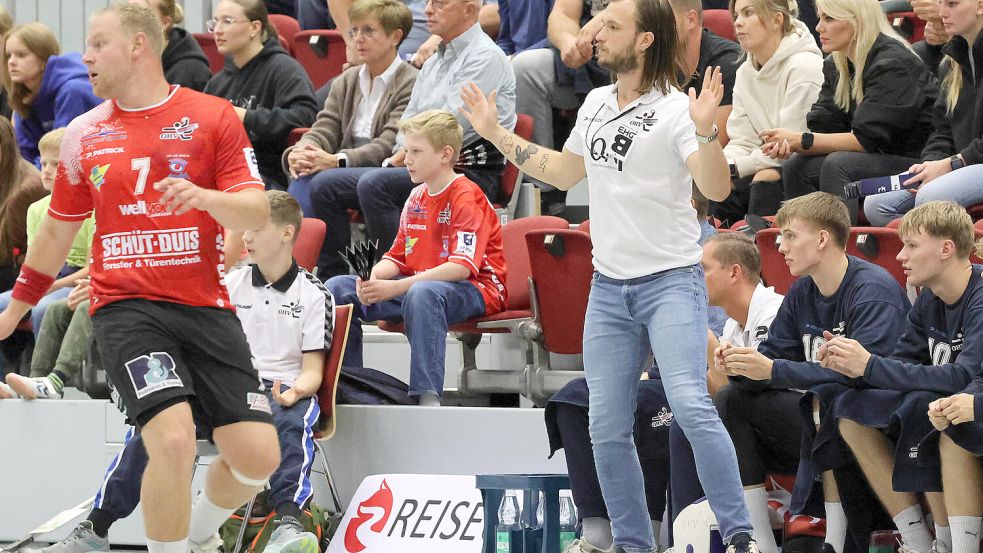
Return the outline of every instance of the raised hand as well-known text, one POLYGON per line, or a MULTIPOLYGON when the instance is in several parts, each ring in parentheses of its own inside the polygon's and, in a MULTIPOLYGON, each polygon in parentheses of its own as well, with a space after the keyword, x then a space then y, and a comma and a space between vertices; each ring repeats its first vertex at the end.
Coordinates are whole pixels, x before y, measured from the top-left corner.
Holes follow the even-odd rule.
POLYGON ((460 108, 460 112, 469 122, 478 134, 487 139, 499 125, 498 120, 496 102, 497 91, 493 91, 486 97, 477 85, 472 82, 462 87, 461 96, 464 106, 460 108))
POLYGON ((719 66, 712 68, 708 67, 704 76, 702 89, 698 96, 695 87, 689 89, 689 108, 690 116, 696 128, 697 133, 706 136, 711 134, 716 113, 724 94, 724 87, 722 81, 721 68, 719 66))

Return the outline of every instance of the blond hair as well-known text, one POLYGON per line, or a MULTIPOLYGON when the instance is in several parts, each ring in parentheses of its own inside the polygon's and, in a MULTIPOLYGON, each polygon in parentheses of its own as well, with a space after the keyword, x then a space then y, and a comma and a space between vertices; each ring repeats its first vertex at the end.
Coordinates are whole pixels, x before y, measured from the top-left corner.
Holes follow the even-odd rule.
POLYGON ((734 265, 740 266, 746 280, 754 285, 760 282, 761 261, 759 251, 751 238, 742 233, 732 232, 725 232, 712 235, 706 239, 705 245, 714 244, 712 258, 723 266, 730 267, 734 265))
POLYGON ((40 22, 31 22, 16 26, 8 33, 3 36, 4 48, 4 57, 2 70, 3 84, 9 95, 11 108, 23 117, 29 117, 31 105, 37 91, 31 91, 23 83, 14 83, 10 77, 8 63, 9 55, 6 51, 6 44, 9 39, 16 36, 32 54, 37 57, 42 65, 42 73, 49 58, 60 54, 60 46, 56 36, 50 28, 40 22))
POLYGON ((50 131, 42 136, 38 143, 38 147, 39 151, 52 150, 59 153, 65 133, 65 128, 63 127, 50 131))
POLYGON ((794 220, 806 223, 818 230, 824 230, 828 232, 835 243, 845 250, 850 233, 851 225, 849 211, 841 199, 831 194, 824 192, 815 192, 785 201, 776 214, 776 225, 781 228, 785 228, 794 220))
POLYGON ((0 36, 4 35, 11 30, 14 24, 13 18, 9 12, 4 8, 0 5, 0 36))
POLYGON ((118 17, 122 30, 131 37, 139 33, 145 34, 149 48, 159 57, 162 55, 165 43, 162 26, 152 8, 146 6, 121 2, 112 4, 96 12, 95 16, 112 13, 118 17))
POLYGON ((376 17, 387 35, 398 29, 403 32, 399 44, 409 35, 413 24, 412 14, 405 3, 395 0, 356 0, 349 9, 348 13, 350 21, 362 20, 368 17, 376 17))
POLYGON ((436 151, 448 146, 454 150, 453 159, 455 163, 462 146, 463 138, 463 130, 455 117, 449 112, 445 110, 427 110, 405 120, 399 122, 399 128, 406 134, 414 134, 427 140, 436 151))
POLYGON ((291 225, 294 229, 293 240, 296 241, 300 233, 303 217, 302 209, 296 199, 287 192, 279 190, 269 190, 266 193, 270 206, 270 218, 274 225, 281 227, 291 225))
POLYGON ((882 34, 901 43, 910 50, 910 45, 891 26, 877 0, 816 0, 816 7, 830 18, 847 22, 854 28, 853 53, 854 76, 851 80, 849 68, 850 62, 847 52, 839 51, 831 53, 838 73, 838 81, 834 97, 836 105, 844 111, 849 111, 852 97, 857 103, 863 102, 863 75, 868 55, 876 39, 882 34))
POLYGON ((930 201, 916 207, 904 215, 898 228, 898 232, 902 239, 910 237, 919 232, 941 239, 951 240, 955 245, 957 254, 962 258, 968 258, 973 251, 975 239, 975 231, 972 219, 964 207, 952 201, 930 201))

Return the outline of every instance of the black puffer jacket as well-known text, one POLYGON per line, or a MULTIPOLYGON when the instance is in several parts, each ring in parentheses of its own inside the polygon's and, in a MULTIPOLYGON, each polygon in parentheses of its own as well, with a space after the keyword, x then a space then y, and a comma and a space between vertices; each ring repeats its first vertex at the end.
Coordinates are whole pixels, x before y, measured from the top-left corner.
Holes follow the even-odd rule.
MULTIPOLYGON (((918 158, 929 136, 933 132, 932 109, 938 95, 937 81, 919 57, 899 41, 882 34, 877 38, 868 54, 863 75, 863 101, 859 103, 852 99, 848 112, 839 108, 834 99, 839 75, 831 55, 824 62, 824 82, 819 97, 807 116, 808 129, 818 133, 833 133, 852 132, 868 153, 881 153, 918 158)), ((853 64, 849 67, 853 75, 853 64)))

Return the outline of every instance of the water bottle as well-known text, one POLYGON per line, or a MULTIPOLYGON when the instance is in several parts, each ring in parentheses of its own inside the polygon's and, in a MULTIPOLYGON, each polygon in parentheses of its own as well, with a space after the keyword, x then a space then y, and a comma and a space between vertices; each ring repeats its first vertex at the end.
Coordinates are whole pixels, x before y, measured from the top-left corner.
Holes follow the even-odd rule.
POLYGON ((519 524, 520 510, 519 503, 514 491, 508 490, 503 498, 498 512, 499 522, 496 528, 496 553, 511 553, 512 532, 519 529, 519 524))
POLYGON ((575 541, 578 521, 578 517, 575 505, 569 491, 560 491, 559 505, 560 521, 560 551, 565 551, 569 544, 575 541))

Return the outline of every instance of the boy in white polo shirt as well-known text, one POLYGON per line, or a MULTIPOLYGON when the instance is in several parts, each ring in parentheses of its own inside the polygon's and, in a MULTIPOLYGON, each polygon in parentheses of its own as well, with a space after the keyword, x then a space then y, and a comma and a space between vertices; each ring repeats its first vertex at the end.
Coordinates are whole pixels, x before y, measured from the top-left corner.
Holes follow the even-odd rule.
MULTIPOLYGON (((270 204, 270 217, 261 227, 245 232, 242 237, 252 264, 226 275, 226 283, 251 351, 253 364, 265 386, 265 393, 250 394, 249 400, 258 405, 269 405, 280 442, 281 464, 271 477, 268 502, 276 511, 280 522, 264 551, 268 553, 313 553, 318 551, 318 539, 301 526, 301 509, 314 493, 309 477, 313 458, 313 435, 320 413, 316 395, 321 383, 326 352, 330 349, 333 329, 333 298, 317 278, 298 266, 292 257, 292 248, 301 225, 302 215, 298 202, 285 191, 266 191, 270 204)), ((78 553, 109 550, 108 531, 112 524, 133 512, 140 499, 141 477, 148 460, 140 434, 131 429, 125 447, 110 464, 95 500, 93 512, 67 538, 44 549, 41 553, 78 553)), ((192 511, 191 534, 194 541, 208 545, 192 547, 192 552, 214 552, 219 542, 215 532, 230 515, 209 505, 207 487, 192 511)), ((208 433, 209 429, 198 427, 199 435, 208 433)))

